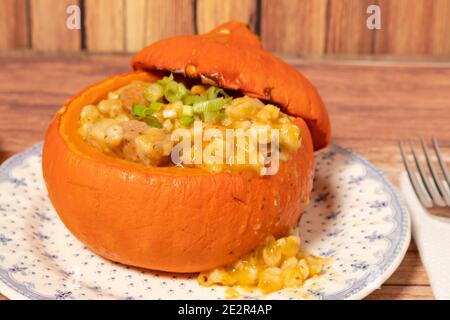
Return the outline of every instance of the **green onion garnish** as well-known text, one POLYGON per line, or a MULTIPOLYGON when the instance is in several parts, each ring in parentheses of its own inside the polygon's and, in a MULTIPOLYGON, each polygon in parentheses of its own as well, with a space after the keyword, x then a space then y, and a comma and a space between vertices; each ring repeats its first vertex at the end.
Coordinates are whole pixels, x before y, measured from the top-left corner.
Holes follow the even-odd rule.
POLYGON ((164 88, 164 95, 168 102, 174 102, 180 100, 186 95, 188 91, 184 85, 183 83, 178 83, 174 81, 167 83, 164 88))
POLYGON ((163 86, 165 86, 167 83, 172 82, 173 82, 174 78, 172 73, 171 72, 170 76, 166 77, 168 76, 163 77, 163 79, 157 81, 157 83, 163 86))
POLYGON ((164 94, 164 90, 163 86, 157 83, 153 83, 145 90, 143 95, 145 99, 152 102, 152 101, 156 101, 160 99, 163 95, 164 94))
POLYGON ((131 112, 134 118, 144 118, 149 115, 149 110, 147 106, 142 104, 134 104, 131 109, 131 112))
POLYGON ((214 99, 218 97, 220 93, 220 95, 225 98, 227 98, 230 96, 221 88, 216 87, 214 86, 210 86, 207 90, 206 95, 207 93, 208 100, 214 99))
POLYGON ((193 105, 193 109, 194 113, 199 113, 217 111, 221 110, 224 106, 229 100, 229 98, 225 99, 221 97, 222 98, 217 98, 210 100, 205 101, 196 103, 193 105))
POLYGON ((152 101, 148 107, 152 112, 160 111, 163 108, 164 104, 159 102, 153 101, 153 103, 152 101))
POLYGON ((179 119, 180 124, 184 125, 182 126, 187 126, 191 125, 194 121, 194 117, 190 116, 181 116, 179 119))
POLYGON ((148 116, 145 120, 146 124, 151 127, 160 128, 162 128, 162 125, 160 121, 156 118, 152 116, 148 116))

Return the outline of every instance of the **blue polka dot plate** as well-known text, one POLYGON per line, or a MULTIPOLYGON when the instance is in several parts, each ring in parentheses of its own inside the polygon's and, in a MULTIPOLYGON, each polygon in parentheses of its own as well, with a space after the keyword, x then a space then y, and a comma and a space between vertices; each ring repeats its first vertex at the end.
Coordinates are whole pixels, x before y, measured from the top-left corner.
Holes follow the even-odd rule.
MULTIPOLYGON (((132 268, 108 261, 94 254, 71 235, 59 219, 48 198, 41 170, 41 143, 13 157, 0 166, 0 292, 11 299, 222 299, 226 296, 224 287, 202 287, 197 284, 195 275, 178 275, 161 273, 132 268)), ((328 149, 316 153, 317 169, 311 203, 300 221, 299 230, 304 246, 317 255, 330 258, 323 273, 319 276, 307 281, 302 289, 287 289, 267 295, 262 295, 256 292, 246 294, 243 298, 268 299, 361 299, 378 288, 398 267, 408 247, 410 239, 410 221, 409 216, 396 191, 380 170, 355 153, 333 143, 328 149)))

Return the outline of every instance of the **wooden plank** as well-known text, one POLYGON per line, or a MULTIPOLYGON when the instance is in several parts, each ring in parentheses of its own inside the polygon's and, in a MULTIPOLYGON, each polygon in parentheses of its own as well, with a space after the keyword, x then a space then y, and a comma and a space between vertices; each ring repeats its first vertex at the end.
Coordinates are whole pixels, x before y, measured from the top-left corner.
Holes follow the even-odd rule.
POLYGON ((147 21, 147 14, 148 0, 125 0, 125 10, 126 40, 125 46, 126 51, 130 52, 134 52, 139 50, 145 46, 146 37, 147 21))
POLYGON ((306 0, 300 1, 282 0, 276 1, 262 0, 261 25, 261 36, 266 49, 279 53, 292 56, 305 55, 322 55, 325 51, 326 17, 327 0, 306 0))
POLYGON ((431 287, 427 286, 396 286, 386 285, 381 288, 375 291, 366 298, 368 300, 433 300, 434 298, 431 287))
POLYGON ((161 0, 154 0, 148 2, 147 17, 146 37, 145 39, 146 43, 149 43, 175 35, 195 34, 194 11, 193 1, 161 0))
POLYGON ((376 54, 413 55, 427 54, 436 55, 443 55, 450 56, 450 2, 447 0, 417 0, 413 2, 406 0, 399 0, 393 1, 383 0, 379 0, 382 14, 382 30, 376 31, 375 50, 376 54))
POLYGON ((366 12, 368 6, 374 3, 374 0, 328 0, 328 16, 326 44, 326 54, 365 54, 372 53, 372 48, 375 32, 367 28, 366 20, 368 16, 366 12))
POLYGON ((253 31, 257 30, 257 0, 242 0, 238 1, 232 0, 196 0, 197 8, 197 28, 199 33, 204 33, 229 20, 236 20, 244 22, 249 25, 253 31))
POLYGON ((176 35, 187 34, 195 34, 194 13, 194 5, 192 1, 164 0, 125 0, 125 9, 126 13, 125 17, 126 33, 126 51, 133 52, 139 50, 146 45, 161 39, 176 35))
POLYGON ((124 11, 125 5, 123 0, 85 0, 85 16, 86 50, 94 52, 123 52, 125 49, 125 15, 124 11))
POLYGON ((429 281, 427 274, 420 259, 419 253, 417 252, 408 251, 405 257, 399 267, 394 273, 386 282, 386 284, 393 285, 428 285, 429 281))
POLYGON ((31 29, 32 37, 32 48, 39 51, 79 51, 81 48, 81 31, 76 29, 71 30, 66 27, 66 22, 68 15, 66 12, 68 6, 75 4, 79 4, 79 0, 62 0, 58 1, 48 0, 34 0, 30 2, 31 29))
POLYGON ((436 56, 450 56, 450 0, 434 0, 433 5, 433 17, 432 21, 430 34, 432 35, 430 40, 431 40, 429 51, 432 54, 436 56))
POLYGON ((414 136, 430 137, 434 135, 444 143, 450 146, 450 137, 449 132, 441 129, 447 128, 450 121, 450 114, 441 111, 443 105, 448 111, 450 70, 447 63, 442 68, 440 64, 417 65, 413 64, 398 65, 391 63, 381 64, 373 64, 366 62, 361 62, 353 64, 331 63, 324 65, 320 63, 307 63, 303 62, 296 65, 318 88, 332 117, 332 134, 334 139, 341 139, 348 142, 364 155, 368 155, 384 168, 392 168, 397 171, 403 167, 398 149, 398 139, 409 139, 414 132, 414 136), (372 141, 367 145, 360 144, 356 141, 372 141), (391 124, 395 118, 395 125, 391 124))
POLYGON ((0 0, 0 49, 25 48, 29 47, 29 8, 27 0, 0 0))

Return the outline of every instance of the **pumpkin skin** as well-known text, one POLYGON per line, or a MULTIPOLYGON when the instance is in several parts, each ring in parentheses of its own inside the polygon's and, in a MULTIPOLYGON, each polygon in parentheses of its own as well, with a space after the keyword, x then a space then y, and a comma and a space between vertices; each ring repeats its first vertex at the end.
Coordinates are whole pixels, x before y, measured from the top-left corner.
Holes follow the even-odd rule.
POLYGON ((304 118, 312 135, 315 150, 319 150, 329 144, 331 134, 329 117, 321 98, 313 85, 297 70, 272 54, 264 50, 258 37, 249 30, 245 24, 235 21, 230 21, 203 35, 178 36, 158 41, 146 47, 136 54, 132 62, 132 67, 136 70, 169 70, 174 72, 183 73, 186 77, 197 78, 203 75, 213 80, 222 88, 238 90, 249 96, 262 99, 278 105, 288 115, 304 118))
MULTIPOLYGON (((133 266, 171 272, 195 272, 204 271, 234 262, 254 248, 268 235, 281 236, 297 223, 303 210, 309 202, 314 172, 313 149, 326 144, 329 138, 329 127, 314 127, 313 132, 321 132, 314 141, 310 131, 311 123, 321 123, 325 120, 308 122, 298 115, 295 120, 302 133, 302 146, 285 162, 281 161, 278 174, 270 176, 260 176, 253 172, 211 174, 197 168, 149 167, 107 155, 85 142, 78 133, 79 117, 84 105, 97 103, 110 92, 135 80, 152 82, 162 77, 162 73, 146 67, 146 72, 139 70, 115 76, 87 88, 69 100, 51 121, 45 138, 43 150, 43 173, 51 202, 65 225, 77 238, 97 254, 111 260, 133 266)), ((239 27, 233 37, 236 44, 257 48, 258 38, 251 38, 239 27)), ((258 96, 259 84, 255 83, 254 96, 258 96)), ((244 88, 234 88, 249 93, 247 81, 244 88)), ((309 106, 317 108, 317 101, 309 106)), ((291 101, 294 106, 299 102, 291 101)), ((227 75, 222 73, 225 80, 227 75)))

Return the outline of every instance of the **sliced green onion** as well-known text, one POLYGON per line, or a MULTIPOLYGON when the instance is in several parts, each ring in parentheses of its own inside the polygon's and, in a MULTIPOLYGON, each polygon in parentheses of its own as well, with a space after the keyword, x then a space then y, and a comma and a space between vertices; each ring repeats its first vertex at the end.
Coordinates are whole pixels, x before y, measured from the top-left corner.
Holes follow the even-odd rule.
POLYGON ((230 99, 229 98, 225 99, 221 97, 222 98, 218 98, 201 102, 193 104, 193 109, 194 113, 200 113, 207 112, 218 111, 222 109, 226 103, 228 103, 230 99))
POLYGON ((152 112, 160 111, 163 108, 164 104, 159 102, 153 101, 153 103, 152 101, 148 107, 152 112))
POLYGON ((205 122, 215 122, 223 120, 225 118, 225 114, 223 112, 219 111, 211 111, 209 112, 204 112, 203 114, 203 118, 205 122))
POLYGON ((159 100, 164 94, 164 90, 163 86, 157 83, 153 83, 145 90, 143 95, 145 99, 151 102, 159 100))
POLYGON ((151 127, 160 128, 162 128, 162 123, 156 118, 152 116, 148 116, 145 120, 146 124, 151 127))
POLYGON ((181 116, 179 119, 180 124, 184 125, 182 126, 187 126, 191 125, 194 121, 194 117, 190 116, 181 116))
POLYGON ((230 96, 221 88, 219 88, 214 86, 210 86, 207 90, 207 92, 206 92, 208 100, 214 99, 218 97, 220 93, 220 95, 225 98, 227 98, 230 96))
POLYGON ((173 82, 174 78, 172 72, 169 77, 166 76, 162 79, 157 81, 157 83, 163 86, 164 86, 168 83, 173 82))
POLYGON ((174 102, 182 99, 188 92, 186 88, 183 83, 178 83, 174 81, 167 83, 164 89, 164 95, 166 99, 170 102, 174 102))
POLYGON ((186 95, 183 99, 183 104, 188 105, 194 105, 196 103, 201 102, 206 100, 206 98, 202 96, 196 95, 186 95))
POLYGON ((149 115, 149 110, 147 106, 142 104, 134 104, 131 109, 131 112, 134 118, 144 118, 149 115))

